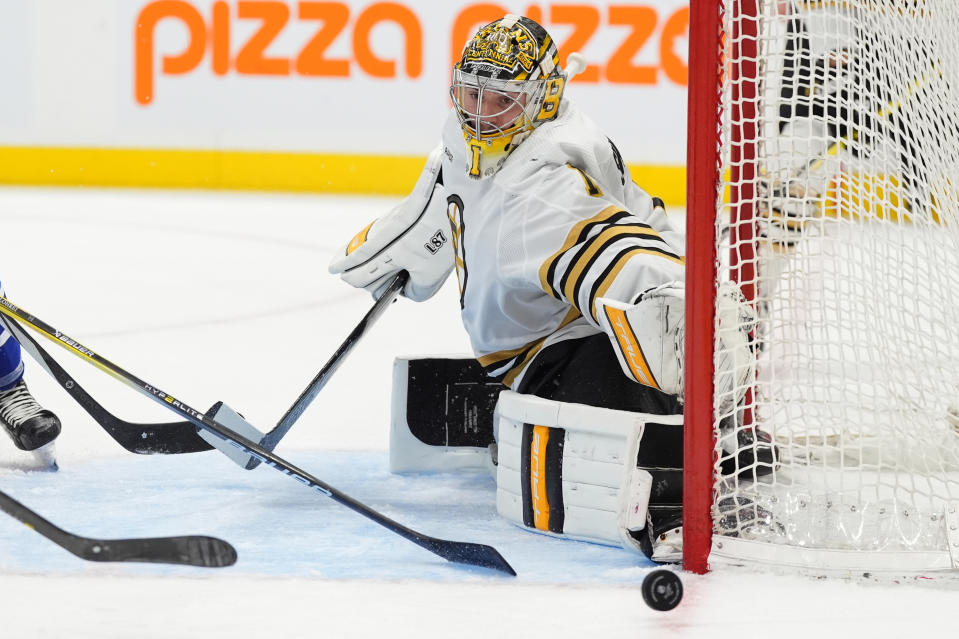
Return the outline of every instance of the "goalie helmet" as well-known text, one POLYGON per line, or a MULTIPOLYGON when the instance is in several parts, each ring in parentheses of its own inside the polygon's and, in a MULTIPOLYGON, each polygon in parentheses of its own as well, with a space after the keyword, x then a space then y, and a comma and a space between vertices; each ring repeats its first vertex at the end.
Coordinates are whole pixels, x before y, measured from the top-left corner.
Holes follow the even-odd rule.
POLYGON ((471 161, 469 175, 477 180, 496 174, 511 151, 539 125, 557 117, 567 77, 560 67, 557 46, 544 28, 529 18, 510 14, 481 28, 467 45, 460 60, 453 66, 450 94, 463 131, 471 161))

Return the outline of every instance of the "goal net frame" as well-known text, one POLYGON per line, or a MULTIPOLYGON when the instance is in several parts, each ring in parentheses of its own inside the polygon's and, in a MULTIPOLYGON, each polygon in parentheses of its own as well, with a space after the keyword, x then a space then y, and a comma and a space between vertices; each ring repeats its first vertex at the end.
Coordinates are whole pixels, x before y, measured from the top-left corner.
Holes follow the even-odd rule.
MULTIPOLYGON (((764 89, 761 74, 768 72, 762 56, 760 8, 783 0, 691 0, 689 38, 689 77, 687 147, 686 351, 685 356, 684 569, 701 574, 717 563, 764 564, 820 573, 862 574, 870 571, 910 574, 959 570, 959 483, 951 484, 941 510, 933 513, 932 520, 942 526, 944 543, 934 548, 881 550, 875 551, 844 547, 803 547, 756 542, 717 530, 719 489, 717 410, 714 387, 717 287, 719 273, 737 283, 747 301, 755 304, 759 279, 758 226, 761 181, 764 174, 762 128, 764 89), (718 225, 726 224, 727 244, 717 245, 718 225), (717 211, 729 217, 717 224, 717 211)), ((882 3, 898 6, 911 2, 932 7, 938 0, 829 0, 834 3, 882 3)), ((753 418, 753 387, 746 390, 740 419, 751 425, 753 418)), ((941 221, 937 216, 934 224, 956 224, 956 220, 941 221)), ((945 180, 954 188, 950 180, 959 176, 950 172, 945 180)), ((845 180, 846 188, 856 188, 855 181, 845 180)), ((958 138, 945 136, 950 145, 958 138)), ((854 198, 851 206, 862 204, 854 198)))

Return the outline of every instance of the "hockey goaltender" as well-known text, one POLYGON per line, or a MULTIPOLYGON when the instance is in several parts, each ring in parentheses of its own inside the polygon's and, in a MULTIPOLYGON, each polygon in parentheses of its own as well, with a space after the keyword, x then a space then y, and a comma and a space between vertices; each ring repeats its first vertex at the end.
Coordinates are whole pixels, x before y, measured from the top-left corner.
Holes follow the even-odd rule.
MULTIPOLYGON (((410 274, 402 294, 416 302, 430 298, 456 269, 462 317, 480 372, 499 393, 495 415, 470 444, 490 444, 497 485, 497 510, 504 518, 541 533, 638 549, 658 561, 677 560, 681 550, 683 342, 684 338, 684 236, 669 223, 662 202, 634 184, 616 146, 564 93, 571 74, 561 68, 557 46, 543 27, 526 17, 508 15, 479 29, 451 71, 452 108, 437 145, 409 197, 358 233, 330 264, 330 271, 379 298, 401 270, 410 274)), ((718 331, 733 349, 748 349, 749 307, 729 291, 720 297, 721 321, 742 329, 718 331)), ((771 462, 776 452, 762 432, 745 441, 742 430, 722 443, 771 462)), ((751 369, 726 367, 727 387, 739 387, 751 369)), ((580 59, 571 55, 570 72, 580 59)))

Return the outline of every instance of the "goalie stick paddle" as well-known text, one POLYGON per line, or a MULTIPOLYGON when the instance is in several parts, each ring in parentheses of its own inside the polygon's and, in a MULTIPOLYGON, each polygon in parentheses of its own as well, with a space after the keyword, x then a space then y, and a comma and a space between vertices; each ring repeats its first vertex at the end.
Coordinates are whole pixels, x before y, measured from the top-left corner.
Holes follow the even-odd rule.
POLYGON ((506 560, 490 545, 444 540, 425 535, 396 522, 276 455, 167 393, 141 380, 70 337, 16 306, 4 297, 0 297, 0 312, 14 320, 21 321, 51 340, 127 385, 224 441, 326 496, 375 522, 394 533, 451 562, 493 569, 515 576, 515 572, 506 560))
POLYGON ((233 565, 237 559, 236 549, 226 541, 214 537, 202 536, 183 536, 148 538, 114 539, 97 539, 80 536, 61 529, 0 490, 0 509, 27 526, 76 556, 89 561, 108 562, 137 562, 185 565, 204 567, 224 567, 233 565))
POLYGON ((199 436, 193 423, 186 421, 153 424, 128 422, 118 418, 108 411, 88 394, 35 340, 14 321, 0 317, 19 343, 113 439, 129 452, 140 454, 179 454, 206 451, 214 448, 199 436))
MULTIPOLYGON (((393 280, 381 296, 353 330, 283 416, 274 428, 265 435, 259 444, 265 449, 272 451, 315 398, 373 323, 383 314, 390 304, 396 300, 397 296, 409 279, 407 271, 401 271, 393 280)), ((246 468, 251 469, 256 467, 260 462, 252 457, 246 468)))

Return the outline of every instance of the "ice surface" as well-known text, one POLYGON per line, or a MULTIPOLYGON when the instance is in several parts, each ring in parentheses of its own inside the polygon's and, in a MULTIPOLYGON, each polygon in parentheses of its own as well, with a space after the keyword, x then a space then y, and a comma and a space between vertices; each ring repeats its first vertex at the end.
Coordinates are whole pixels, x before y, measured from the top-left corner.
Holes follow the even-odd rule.
MULTIPOLYGON (((402 299, 385 313, 277 449, 277 453, 355 498, 426 535, 494 545, 519 572, 517 578, 451 565, 270 468, 244 471, 216 452, 179 456, 135 456, 122 450, 29 361, 28 381, 35 395, 65 421, 58 445, 59 473, 34 472, 30 457, 0 440, 0 488, 70 532, 97 537, 209 534, 227 539, 239 550, 239 563, 228 569, 86 563, 9 518, 0 516, 0 625, 3 637, 242 637, 269 634, 285 637, 582 637, 851 636, 889 637, 953 631, 955 592, 935 584, 861 584, 736 572, 684 577, 687 597, 672 613, 656 613, 643 605, 638 586, 651 565, 626 551, 529 534, 496 517, 493 482, 487 475, 389 475, 387 465, 391 363, 396 355, 469 352, 469 344, 459 322, 456 285, 451 280, 434 301, 418 305, 402 299)), ((389 209, 392 199, 188 192, 0 189, 0 276, 12 301, 144 379, 202 410, 222 399, 263 431, 272 427, 370 306, 372 300, 326 273, 329 256, 369 220, 389 209)), ((109 410, 130 421, 171 421, 175 416, 44 340, 40 342, 109 410)))

